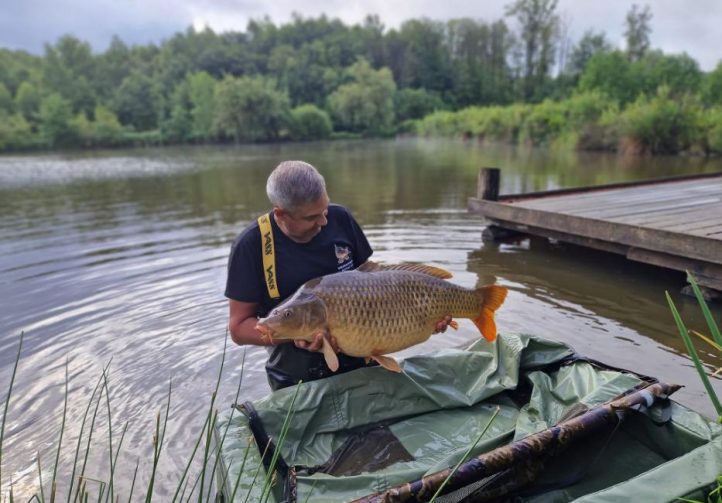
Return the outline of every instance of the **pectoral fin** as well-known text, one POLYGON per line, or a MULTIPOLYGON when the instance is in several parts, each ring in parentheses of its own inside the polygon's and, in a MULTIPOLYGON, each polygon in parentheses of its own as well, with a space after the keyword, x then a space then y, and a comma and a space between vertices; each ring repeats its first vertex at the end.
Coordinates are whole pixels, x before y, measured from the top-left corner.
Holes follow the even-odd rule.
POLYGON ((334 372, 338 371, 339 365, 339 361, 337 355, 333 349, 327 338, 324 336, 323 340, 322 349, 325 361, 330 370, 334 372))
POLYGON ((381 366, 386 369, 397 373, 401 373, 401 369, 397 361, 393 358, 388 356, 379 355, 377 356, 371 356, 371 360, 372 359, 377 362, 381 366))

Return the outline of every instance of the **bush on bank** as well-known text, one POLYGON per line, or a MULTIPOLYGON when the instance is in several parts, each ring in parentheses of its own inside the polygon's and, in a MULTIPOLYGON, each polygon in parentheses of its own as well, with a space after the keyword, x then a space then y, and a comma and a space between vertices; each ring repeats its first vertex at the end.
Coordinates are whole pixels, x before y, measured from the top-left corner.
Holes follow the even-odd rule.
POLYGON ((538 146, 551 146, 573 150, 604 150, 632 154, 674 154, 685 152, 712 154, 722 153, 722 107, 705 108, 695 95, 673 95, 668 87, 662 86, 652 96, 642 95, 625 107, 620 107, 618 102, 598 90, 574 94, 570 98, 558 101, 546 100, 538 104, 516 104, 508 106, 470 107, 454 112, 436 112, 416 122, 412 128, 418 135, 472 138, 538 146))
POLYGON ((292 140, 300 141, 328 139, 333 131, 331 119, 327 113, 313 104, 305 104, 291 110, 291 118, 289 126, 289 135, 292 140))
POLYGON ((671 154, 689 150, 694 145, 699 145, 701 137, 699 132, 702 128, 701 109, 696 100, 688 96, 677 99, 672 99, 668 88, 662 86, 655 96, 649 97, 642 95, 621 114, 621 120, 623 135, 621 150, 631 149, 631 153, 671 154))

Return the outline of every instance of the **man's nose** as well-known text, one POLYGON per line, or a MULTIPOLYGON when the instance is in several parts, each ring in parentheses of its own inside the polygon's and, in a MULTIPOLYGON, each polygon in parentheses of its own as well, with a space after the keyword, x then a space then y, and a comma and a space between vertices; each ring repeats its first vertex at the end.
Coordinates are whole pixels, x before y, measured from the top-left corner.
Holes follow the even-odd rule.
POLYGON ((328 223, 327 216, 325 213, 322 213, 317 221, 317 222, 320 226, 324 226, 328 223))

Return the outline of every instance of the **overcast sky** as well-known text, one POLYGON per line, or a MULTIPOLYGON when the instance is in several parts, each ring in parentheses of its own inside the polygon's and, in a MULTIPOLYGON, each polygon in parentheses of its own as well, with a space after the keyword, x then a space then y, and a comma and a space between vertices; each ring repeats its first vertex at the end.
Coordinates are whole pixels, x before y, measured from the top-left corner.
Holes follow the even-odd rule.
MULTIPOLYGON (((0 47, 22 49, 41 54, 45 43, 54 43, 62 34, 72 34, 90 43, 97 52, 105 50, 114 34, 129 44, 157 43, 190 26, 201 27, 206 25, 217 31, 245 31, 248 19, 259 19, 267 15, 276 24, 288 22, 293 12, 301 13, 305 17, 314 17, 323 13, 332 18, 339 18, 349 24, 360 22, 368 14, 378 14, 387 28, 397 27, 406 19, 424 17, 437 20, 465 17, 494 22, 502 17, 507 0, 203 0, 0 0, 0 47)), ((653 47, 661 49, 666 53, 687 53, 698 61, 703 70, 712 70, 722 57, 722 0, 654 0, 637 2, 618 0, 559 0, 558 11, 569 26, 569 36, 575 41, 588 29, 605 32, 611 42, 623 48, 624 17, 633 3, 650 5, 653 14, 651 42, 653 47)))

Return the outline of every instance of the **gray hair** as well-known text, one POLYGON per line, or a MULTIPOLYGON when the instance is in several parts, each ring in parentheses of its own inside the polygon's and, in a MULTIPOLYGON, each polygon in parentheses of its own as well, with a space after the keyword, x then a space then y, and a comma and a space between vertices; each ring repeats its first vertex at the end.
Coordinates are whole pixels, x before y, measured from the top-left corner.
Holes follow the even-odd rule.
POLYGON ((266 189, 267 195, 272 205, 291 212, 295 211, 302 206, 317 201, 326 194, 326 187, 324 178, 311 164, 297 160, 283 161, 273 170, 267 181, 266 189))

